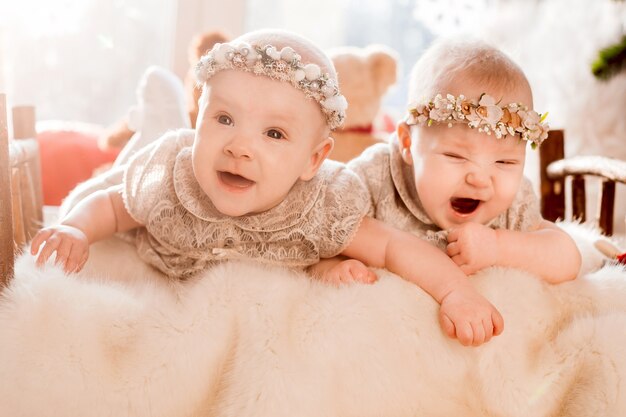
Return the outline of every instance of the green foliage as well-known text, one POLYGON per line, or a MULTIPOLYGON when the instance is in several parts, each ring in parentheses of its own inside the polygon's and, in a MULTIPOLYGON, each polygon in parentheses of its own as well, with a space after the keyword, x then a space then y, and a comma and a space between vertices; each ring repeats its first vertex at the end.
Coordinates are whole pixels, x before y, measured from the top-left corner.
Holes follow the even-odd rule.
POLYGON ((596 78, 606 81, 618 73, 626 69, 626 35, 623 35, 620 41, 599 51, 598 56, 591 66, 592 72, 596 78))

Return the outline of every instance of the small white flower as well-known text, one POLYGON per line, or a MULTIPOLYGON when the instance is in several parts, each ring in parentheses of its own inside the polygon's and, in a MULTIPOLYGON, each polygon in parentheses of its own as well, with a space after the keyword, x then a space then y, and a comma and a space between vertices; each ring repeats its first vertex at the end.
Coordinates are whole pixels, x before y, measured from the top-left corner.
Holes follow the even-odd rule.
POLYGON ((279 60, 281 56, 280 52, 277 51, 275 47, 271 46, 268 46, 265 52, 268 56, 269 57, 274 60, 279 60))
POLYGON ((294 73, 294 78, 296 82, 299 82, 305 79, 305 74, 304 70, 300 69, 297 69, 294 73))
POLYGON ((218 64, 224 64, 227 62, 228 58, 227 59, 228 54, 233 52, 235 50, 234 49, 231 45, 227 44, 217 44, 220 45, 216 48, 215 48, 213 56, 215 60, 218 64))
POLYGON ((519 111, 518 113, 522 120, 522 126, 530 130, 534 130, 540 121, 540 117, 537 112, 530 110, 532 111, 519 111))
POLYGON ((315 80, 320 77, 321 74, 321 70, 319 66, 311 63, 312 64, 307 64, 304 68, 305 75, 307 80, 311 81, 315 80))
POLYGON ((281 59, 290 63, 293 59, 295 55, 295 51, 290 47, 285 47, 281 50, 280 55, 281 59))
POLYGON ((325 97, 331 97, 333 94, 334 96, 335 91, 334 87, 328 85, 328 83, 326 83, 321 89, 322 95, 323 93, 325 97))
POLYGON ((323 107, 328 110, 342 112, 346 110, 348 106, 347 101, 343 95, 338 95, 331 97, 321 101, 323 107))
POLYGON ((246 62, 249 67, 253 66, 260 58, 261 60, 261 56, 254 48, 250 48, 250 49, 246 57, 247 61, 246 62))

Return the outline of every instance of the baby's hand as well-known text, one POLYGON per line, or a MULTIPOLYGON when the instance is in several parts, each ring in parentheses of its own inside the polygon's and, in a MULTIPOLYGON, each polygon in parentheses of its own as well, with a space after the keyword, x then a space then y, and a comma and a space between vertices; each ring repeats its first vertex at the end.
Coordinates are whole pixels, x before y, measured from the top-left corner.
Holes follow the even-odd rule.
POLYGON ((441 325, 445 333, 450 337, 456 337, 463 346, 477 346, 490 340, 492 336, 497 336, 502 332, 504 325, 502 316, 492 304, 468 285, 456 289, 446 295, 442 300, 439 315, 441 325))
POLYGON ((498 240, 496 231, 484 225, 477 223, 468 222, 463 224, 457 228, 450 230, 448 236, 447 253, 466 275, 470 275, 482 269, 495 265, 498 258, 498 240))
POLYGON ((56 250, 55 264, 62 262, 65 273, 79 272, 87 261, 89 252, 89 243, 85 234, 79 229, 71 226, 63 225, 57 225, 40 230, 31 241, 31 254, 36 255, 39 251, 41 245, 44 244, 43 248, 39 254, 36 261, 37 265, 40 266, 44 264, 52 254, 56 250))
POLYGON ((324 272, 321 280, 337 286, 341 284, 345 284, 355 282, 373 284, 378 278, 376 274, 360 261, 353 259, 349 259, 341 261, 324 272))

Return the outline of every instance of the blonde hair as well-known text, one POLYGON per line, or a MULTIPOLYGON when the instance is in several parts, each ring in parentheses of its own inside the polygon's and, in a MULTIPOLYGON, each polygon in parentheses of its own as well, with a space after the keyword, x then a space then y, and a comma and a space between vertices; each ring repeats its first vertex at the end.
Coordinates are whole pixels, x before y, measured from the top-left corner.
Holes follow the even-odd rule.
MULTIPOLYGON (((441 91, 453 83, 471 81, 496 89, 505 90, 520 88, 525 88, 530 92, 530 85, 521 68, 508 56, 498 49, 482 41, 475 39, 443 38, 434 42, 420 58, 412 69, 409 86, 408 103, 426 103, 437 94, 445 95, 449 91, 441 91)), ((524 103, 531 108, 533 103, 524 103)))

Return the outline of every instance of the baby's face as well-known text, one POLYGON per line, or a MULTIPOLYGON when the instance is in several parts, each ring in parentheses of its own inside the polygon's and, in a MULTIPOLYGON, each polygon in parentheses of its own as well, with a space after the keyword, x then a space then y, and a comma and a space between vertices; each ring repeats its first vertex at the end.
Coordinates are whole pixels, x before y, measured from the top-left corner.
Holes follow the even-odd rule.
POLYGON ((412 127, 413 145, 411 150, 415 183, 419 197, 427 214, 433 222, 443 229, 449 229, 466 222, 474 222, 486 224, 510 207, 518 190, 523 174, 525 155, 525 142, 516 137, 497 140, 495 137, 470 128, 464 124, 456 124, 451 127, 444 125, 435 125, 428 127, 412 127))
POLYGON ((332 147, 332 140, 326 136, 325 120, 317 102, 307 99, 304 94, 287 83, 278 81, 237 70, 223 70, 212 77, 200 105, 200 110, 193 149, 193 168, 197 181, 219 211, 226 215, 235 216, 262 212, 280 204, 298 179, 308 180, 314 176, 321 163, 332 147))
MULTIPOLYGON (((419 197, 429 218, 442 229, 449 229, 467 222, 487 224, 510 207, 517 193, 522 180, 525 160, 526 144, 518 135, 505 137, 501 139, 469 127, 464 123, 456 123, 449 127, 444 123, 428 126, 414 126, 410 127, 411 143, 411 155, 415 183, 419 197)), ((455 80, 440 86, 441 93, 478 99, 483 92, 497 99, 501 105, 517 102, 532 107, 532 94, 527 83, 518 83, 515 88, 492 88, 469 77, 455 77, 455 80)))

